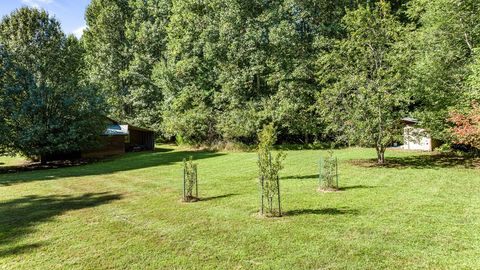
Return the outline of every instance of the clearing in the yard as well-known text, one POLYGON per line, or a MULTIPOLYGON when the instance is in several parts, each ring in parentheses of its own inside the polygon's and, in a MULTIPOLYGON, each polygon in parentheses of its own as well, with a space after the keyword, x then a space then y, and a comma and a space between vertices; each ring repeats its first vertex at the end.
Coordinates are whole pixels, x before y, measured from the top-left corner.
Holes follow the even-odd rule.
MULTIPOLYGON (((333 154, 339 158, 340 192, 318 193, 318 160, 327 151, 313 150, 286 151, 285 169, 281 173, 282 209, 285 215, 280 218, 260 218, 256 153, 191 152, 163 145, 154 152, 135 153, 107 161, 76 167, 5 174, 0 175, 0 269, 179 269, 208 268, 231 269, 315 269, 323 268, 372 269, 388 268, 477 269, 480 265, 480 172, 475 163, 461 159, 454 159, 409 152, 387 151, 388 166, 379 167, 365 158, 375 157, 375 150, 358 148, 338 150, 333 154), (192 155, 199 167, 198 174, 201 202, 182 203, 182 160, 192 155)), ((0 162, 7 164, 12 161, 0 157, 0 162)))

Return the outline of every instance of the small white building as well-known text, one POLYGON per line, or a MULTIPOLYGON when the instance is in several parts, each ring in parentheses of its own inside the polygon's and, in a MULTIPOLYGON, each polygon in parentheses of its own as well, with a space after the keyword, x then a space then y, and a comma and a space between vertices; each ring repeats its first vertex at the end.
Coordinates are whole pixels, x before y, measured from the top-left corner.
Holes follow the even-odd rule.
POLYGON ((424 129, 417 127, 418 122, 419 121, 413 118, 408 117, 401 119, 405 123, 404 132, 404 142, 403 149, 408 150, 432 151, 438 146, 438 142, 431 138, 430 134, 424 129))

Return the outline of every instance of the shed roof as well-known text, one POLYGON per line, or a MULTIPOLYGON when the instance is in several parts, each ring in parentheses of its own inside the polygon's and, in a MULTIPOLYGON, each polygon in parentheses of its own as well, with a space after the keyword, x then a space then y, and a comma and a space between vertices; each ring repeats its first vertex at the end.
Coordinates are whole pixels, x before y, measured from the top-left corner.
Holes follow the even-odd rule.
POLYGON ((108 125, 106 130, 104 133, 104 135, 111 136, 124 136, 129 135, 128 126, 129 125, 122 125, 115 123, 113 124, 108 125))
POLYGON ((402 121, 406 123, 413 124, 417 124, 419 121, 417 119, 409 117, 404 117, 406 118, 402 118, 402 121))
POLYGON ((130 134, 130 130, 134 130, 144 132, 153 132, 155 131, 149 129, 138 127, 132 125, 126 124, 121 124, 117 121, 111 118, 107 117, 106 117, 109 122, 106 129, 104 133, 105 136, 127 136, 130 134))

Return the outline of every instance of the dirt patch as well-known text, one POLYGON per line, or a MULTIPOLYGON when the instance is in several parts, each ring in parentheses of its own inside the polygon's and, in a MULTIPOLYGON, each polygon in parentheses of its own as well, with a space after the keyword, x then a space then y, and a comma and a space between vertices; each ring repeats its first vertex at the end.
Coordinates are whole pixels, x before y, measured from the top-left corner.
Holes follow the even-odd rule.
POLYGON ((317 191, 323 193, 331 193, 342 192, 342 190, 341 189, 331 188, 318 188, 317 191))
POLYGON ((181 201, 183 203, 192 203, 196 202, 201 201, 201 199, 193 196, 192 197, 182 198, 181 201))

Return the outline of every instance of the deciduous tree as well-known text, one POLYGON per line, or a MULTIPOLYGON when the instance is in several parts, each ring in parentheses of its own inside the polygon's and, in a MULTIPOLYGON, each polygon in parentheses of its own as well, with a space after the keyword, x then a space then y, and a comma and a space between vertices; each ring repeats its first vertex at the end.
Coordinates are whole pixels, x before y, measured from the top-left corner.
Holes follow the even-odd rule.
POLYGON ((123 120, 131 114, 131 103, 129 97, 131 84, 126 74, 129 68, 129 64, 133 56, 126 38, 126 24, 131 20, 132 12, 128 0, 92 0, 87 9, 85 15, 87 26, 82 38, 86 49, 86 62, 87 74, 90 82, 96 85, 101 89, 109 104, 109 115, 123 120))
POLYGON ((339 139, 354 144, 376 147, 378 163, 385 163, 384 153, 387 147, 395 141, 401 133, 400 119, 402 118, 409 103, 409 95, 402 86, 406 64, 408 54, 402 42, 406 33, 406 29, 392 13, 388 3, 381 1, 373 5, 361 6, 357 9, 348 11, 343 21, 347 37, 337 41, 330 47, 326 42, 325 47, 326 53, 322 54, 319 60, 320 69, 319 78, 326 87, 319 99, 320 110, 324 116, 330 131, 336 133, 339 139))
POLYGON ((8 57, 3 57, 2 62, 8 62, 7 70, 2 72, 0 80, 2 84, 0 102, 1 112, 10 138, 2 145, 13 151, 32 157, 79 150, 92 145, 103 130, 103 104, 97 94, 95 89, 82 81, 83 50, 76 38, 72 36, 66 37, 60 28, 60 24, 44 11, 28 8, 22 8, 3 18, 0 24, 0 40, 3 45, 3 49, 8 57))

